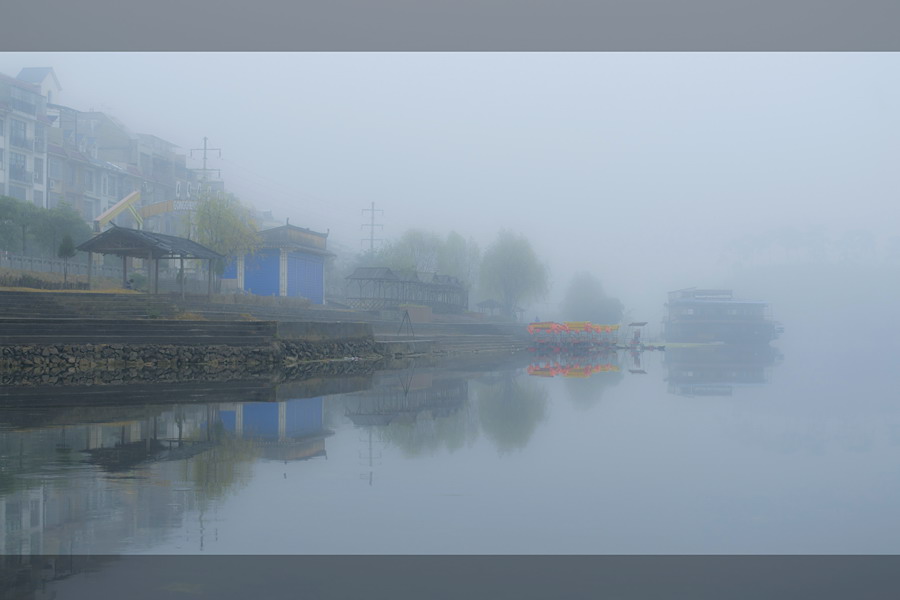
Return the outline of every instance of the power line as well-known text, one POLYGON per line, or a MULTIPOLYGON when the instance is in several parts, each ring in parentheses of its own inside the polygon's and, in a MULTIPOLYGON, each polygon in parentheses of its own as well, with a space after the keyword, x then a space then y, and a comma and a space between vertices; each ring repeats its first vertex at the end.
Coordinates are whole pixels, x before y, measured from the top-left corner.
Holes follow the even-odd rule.
MULTIPOLYGON (((371 212, 371 222, 368 224, 363 224, 361 228, 370 228, 369 242, 370 246, 370 251, 374 251, 374 245, 375 241, 383 241, 374 239, 374 232, 376 227, 381 227, 382 229, 384 225, 375 223, 375 212, 385 213, 380 209, 375 209, 374 200, 371 204, 371 208, 367 209, 362 209, 363 214, 367 212, 371 212)), ((365 239, 361 240, 365 242, 365 239)))
POLYGON ((203 166, 200 170, 203 172, 202 179, 203 183, 207 181, 207 171, 217 171, 221 179, 221 169, 207 169, 207 155, 208 151, 218 151, 218 157, 221 158, 221 148, 208 148, 207 144, 208 138, 204 136, 203 141, 203 148, 190 149, 190 153, 193 158, 193 151, 202 151, 203 152, 202 156, 203 166))

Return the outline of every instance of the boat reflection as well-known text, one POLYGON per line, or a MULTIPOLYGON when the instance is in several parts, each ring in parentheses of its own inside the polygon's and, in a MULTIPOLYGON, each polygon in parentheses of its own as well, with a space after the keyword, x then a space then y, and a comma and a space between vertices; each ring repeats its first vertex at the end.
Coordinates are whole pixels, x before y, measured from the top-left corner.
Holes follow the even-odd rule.
POLYGON ((727 344, 720 343, 686 345, 668 344, 665 354, 665 361, 667 369, 668 393, 684 396, 731 396, 737 387, 764 384, 768 382, 769 371, 783 359, 782 354, 777 349, 766 344, 727 344))

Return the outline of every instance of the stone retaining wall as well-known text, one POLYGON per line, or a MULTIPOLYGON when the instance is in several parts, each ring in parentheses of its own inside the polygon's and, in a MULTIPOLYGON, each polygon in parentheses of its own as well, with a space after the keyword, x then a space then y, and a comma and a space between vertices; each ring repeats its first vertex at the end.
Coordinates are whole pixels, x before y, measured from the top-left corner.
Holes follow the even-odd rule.
POLYGON ((69 344, 6 346, 0 347, 0 385, 87 385, 120 384, 131 381, 159 381, 205 379, 238 379, 272 374, 282 370, 303 371, 302 364, 311 362, 376 360, 381 358, 372 339, 339 340, 323 341, 280 341, 260 346, 241 346, 211 345, 195 346, 160 344, 69 344))

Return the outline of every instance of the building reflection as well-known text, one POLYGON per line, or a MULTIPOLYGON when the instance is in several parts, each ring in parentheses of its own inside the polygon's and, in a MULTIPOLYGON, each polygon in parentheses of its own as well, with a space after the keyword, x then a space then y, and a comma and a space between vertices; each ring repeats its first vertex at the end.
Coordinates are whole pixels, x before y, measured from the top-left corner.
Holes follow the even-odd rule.
POLYGON ((244 403, 220 405, 218 409, 220 422, 225 431, 243 440, 251 440, 264 459, 290 461, 326 457, 325 439, 334 432, 325 428, 325 403, 323 397, 318 397, 266 403, 244 403))
POLYGON ((212 509, 217 502, 249 480, 250 464, 260 458, 280 460, 306 460, 325 456, 325 438, 333 432, 324 428, 325 404, 322 396, 263 402, 122 407, 3 409, 0 413, 0 551, 4 556, 113 554, 156 546, 184 524, 188 513, 212 509))
POLYGON ((377 374, 371 389, 346 396, 341 399, 345 418, 361 432, 359 442, 360 477, 373 486, 375 479, 375 470, 382 458, 381 446, 389 443, 402 449, 407 455, 416 456, 452 442, 461 421, 465 427, 469 392, 468 379, 457 374, 448 374, 429 368, 411 368, 377 374))
POLYGON ((668 388, 669 393, 685 396, 731 396, 737 387, 767 384, 770 369, 782 360, 782 356, 777 349, 767 344, 703 344, 688 346, 681 346, 669 344, 665 353, 668 388))

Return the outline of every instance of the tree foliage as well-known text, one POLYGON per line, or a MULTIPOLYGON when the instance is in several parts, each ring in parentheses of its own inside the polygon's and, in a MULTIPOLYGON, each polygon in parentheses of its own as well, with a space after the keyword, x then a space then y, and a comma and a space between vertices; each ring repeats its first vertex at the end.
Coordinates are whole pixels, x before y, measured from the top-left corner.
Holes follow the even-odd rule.
POLYGON ((432 272, 436 271, 438 264, 438 258, 442 242, 438 234, 418 229, 410 229, 403 233, 400 238, 383 246, 375 253, 375 257, 378 262, 393 269, 432 272))
POLYGON ((64 234, 57 251, 57 256, 64 259, 64 287, 67 283, 68 260, 74 256, 75 256, 76 252, 75 246, 71 236, 68 233, 64 234))
POLYGON ((66 204, 62 204, 49 210, 8 197, 0 196, 0 249, 27 255, 56 256, 61 241, 65 235, 71 236, 74 246, 86 240, 92 235, 90 228, 76 211, 66 204))
POLYGON ((399 271, 434 272, 455 277, 468 286, 473 284, 478 271, 480 259, 480 249, 473 239, 466 240, 460 233, 452 232, 443 240, 438 234, 420 229, 409 229, 397 239, 386 244, 377 250, 367 251, 358 255, 355 263, 352 267, 371 266, 386 267, 399 271))
MULTIPOLYGON (((250 212, 234 195, 227 194, 222 196, 208 196, 200 201, 192 219, 195 232, 195 241, 227 257, 235 257, 254 251, 259 242, 256 226, 250 212)), ((217 261, 216 270, 220 275, 224 267, 224 261, 217 261)))
POLYGON ((573 278, 568 288, 562 304, 562 309, 566 320, 581 321, 589 321, 602 324, 618 324, 622 319, 624 312, 624 307, 621 301, 616 298, 607 296, 599 279, 589 272, 579 272, 573 278))
POLYGON ((476 280, 481 258, 481 253, 478 245, 471 237, 467 240, 455 231, 448 234, 439 249, 437 259, 437 272, 443 275, 453 276, 468 286, 472 285, 476 280))
POLYGON ((513 315, 518 305, 523 302, 538 299, 546 293, 548 288, 548 270, 538 259, 528 239, 521 235, 505 230, 500 232, 497 239, 485 252, 481 263, 480 274, 481 289, 484 295, 495 297, 502 307, 501 311, 506 315, 513 315))

